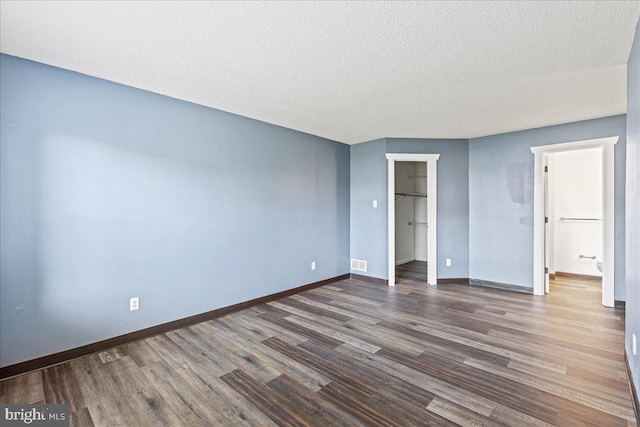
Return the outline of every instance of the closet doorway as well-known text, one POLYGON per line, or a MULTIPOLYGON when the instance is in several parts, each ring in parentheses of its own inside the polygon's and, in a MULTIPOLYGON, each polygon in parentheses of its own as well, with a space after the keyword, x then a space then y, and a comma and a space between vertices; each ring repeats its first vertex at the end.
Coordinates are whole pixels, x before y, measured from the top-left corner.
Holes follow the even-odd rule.
POLYGON ((427 236, 428 224, 427 201, 427 162, 395 162, 395 233, 396 283, 406 280, 413 280, 427 283, 427 236))
MULTIPOLYGON (((422 221, 422 216, 415 217, 415 203, 413 221, 406 220, 407 227, 402 230, 409 238, 412 234, 414 249, 417 241, 419 246, 424 234, 416 240, 416 223, 409 226, 407 222, 427 222, 420 228, 426 228, 426 246, 420 248, 426 259, 426 282, 431 285, 437 285, 437 169, 436 165, 440 154, 419 154, 387 153, 388 167, 388 174, 387 178, 388 188, 387 204, 388 208, 388 225, 387 229, 388 235, 388 280, 389 286, 395 286, 396 280, 396 171, 396 165, 403 162, 420 163, 425 166, 422 170, 426 169, 426 180, 416 186, 406 187, 407 191, 413 188, 412 193, 427 197, 419 197, 426 201, 426 221, 422 221), (420 192, 422 187, 420 185, 426 186, 426 192, 420 192)), ((407 261, 413 257, 415 262, 415 248, 412 256, 408 254, 408 258, 400 259, 398 261, 407 261)), ((406 194, 405 199, 410 198, 406 194)), ((400 195, 399 200, 404 197, 400 195)))

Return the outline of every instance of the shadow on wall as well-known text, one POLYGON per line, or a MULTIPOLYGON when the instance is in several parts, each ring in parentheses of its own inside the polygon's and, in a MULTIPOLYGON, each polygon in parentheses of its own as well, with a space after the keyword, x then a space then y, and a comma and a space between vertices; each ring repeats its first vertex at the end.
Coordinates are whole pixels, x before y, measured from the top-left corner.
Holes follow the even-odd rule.
MULTIPOLYGON (((34 163, 39 165, 32 174, 34 192, 29 201, 31 218, 23 229, 35 229, 28 243, 33 254, 30 275, 8 279, 11 283, 27 280, 18 299, 26 303, 13 310, 2 310, 16 315, 14 322, 28 322, 30 327, 40 331, 39 346, 69 348, 104 337, 119 335, 131 322, 126 305, 130 297, 144 293, 140 304, 154 306, 153 313, 136 316, 151 325, 185 315, 174 309, 170 295, 175 294, 176 285, 180 283, 184 292, 199 292, 198 303, 182 301, 193 314, 210 310, 216 294, 202 291, 211 288, 211 279, 220 274, 219 259, 228 266, 236 255, 223 242, 242 241, 250 248, 252 236, 237 235, 232 228, 220 224, 239 224, 256 219, 254 213, 246 209, 234 209, 241 194, 224 191, 234 185, 235 172, 227 165, 221 164, 212 171, 198 165, 173 161, 157 155, 84 138, 49 134, 34 145, 32 153, 40 153, 34 163)), ((24 324, 19 328, 3 329, 3 340, 18 348, 33 348, 23 336, 24 324)), ((307 190, 293 188, 283 175, 281 186, 294 193, 307 190)), ((25 260, 5 263, 5 270, 11 270, 25 260)), ((4 292, 14 292, 16 287, 5 287, 4 292)))

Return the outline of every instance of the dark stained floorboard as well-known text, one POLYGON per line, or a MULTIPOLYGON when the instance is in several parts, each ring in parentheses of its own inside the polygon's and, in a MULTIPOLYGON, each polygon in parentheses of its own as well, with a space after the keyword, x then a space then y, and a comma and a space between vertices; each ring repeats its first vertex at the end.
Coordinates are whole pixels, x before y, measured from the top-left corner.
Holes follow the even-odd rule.
POLYGON ((551 283, 551 293, 543 297, 455 284, 433 286, 425 285, 426 263, 398 266, 397 286, 391 288, 353 279, 348 279, 214 320, 173 331, 0 382, 0 403, 65 403, 70 405, 72 426, 124 425, 129 426, 237 426, 444 426, 467 425, 504 426, 636 426, 624 362, 624 310, 602 307, 600 287, 592 282, 563 277, 551 283))
POLYGON ((396 265, 396 281, 407 280, 411 280, 419 282, 427 282, 427 261, 413 261, 407 263, 396 265))

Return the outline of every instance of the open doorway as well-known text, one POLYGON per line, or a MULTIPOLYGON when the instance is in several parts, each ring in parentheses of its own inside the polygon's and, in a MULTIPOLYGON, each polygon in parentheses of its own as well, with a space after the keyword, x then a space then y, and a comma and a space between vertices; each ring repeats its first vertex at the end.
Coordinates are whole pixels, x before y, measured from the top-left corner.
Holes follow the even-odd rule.
MULTIPOLYGON (((603 236, 602 220, 603 214, 603 147, 585 149, 548 153, 545 171, 545 191, 546 219, 545 245, 546 263, 550 278, 557 279, 556 286, 562 286, 563 281, 574 279, 578 280, 600 295, 602 280, 603 236)), ((548 280, 545 285, 545 293, 550 292, 548 280)))
POLYGON ((614 307, 614 278, 615 255, 614 244, 615 239, 614 224, 614 206, 615 172, 614 147, 620 137, 615 136, 604 138, 532 147, 531 150, 534 155, 534 183, 533 254, 533 290, 535 295, 544 295, 548 287, 549 273, 547 261, 547 233, 546 220, 548 216, 545 200, 546 187, 545 168, 548 164, 548 157, 551 153, 572 151, 593 148, 602 148, 602 215, 601 220, 602 234, 602 304, 609 307, 614 307))
POLYGON ((426 195, 426 220, 424 226, 426 230, 426 267, 427 283, 431 285, 437 285, 437 239, 436 235, 437 227, 437 202, 436 163, 440 154, 411 154, 387 153, 388 165, 388 194, 387 198, 388 206, 388 280, 389 286, 395 286, 396 278, 396 187, 396 162, 419 162, 426 165, 426 193, 420 193, 426 195))
POLYGON ((427 282, 428 249, 427 240, 428 215, 427 210, 427 162, 395 162, 395 225, 396 283, 405 280, 413 280, 423 282, 427 282))

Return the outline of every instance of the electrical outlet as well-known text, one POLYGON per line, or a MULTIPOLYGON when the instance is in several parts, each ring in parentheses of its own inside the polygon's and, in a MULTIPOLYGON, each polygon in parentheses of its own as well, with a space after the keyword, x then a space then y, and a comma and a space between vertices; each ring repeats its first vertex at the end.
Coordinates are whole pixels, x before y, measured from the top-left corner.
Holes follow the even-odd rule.
POLYGON ((315 270, 316 268, 316 264, 315 262, 311 262, 311 270, 315 270))
POLYGON ((636 335, 634 334, 632 334, 632 350, 634 357, 637 353, 637 344, 636 335))
POLYGON ((453 264, 452 263, 451 259, 446 259, 446 266, 449 267, 453 264))
POLYGON ((139 308, 139 297, 132 297, 134 298, 130 298, 130 311, 138 310, 139 308))
POLYGON ((373 200, 373 208, 377 208, 378 206, 378 202, 377 200, 373 200))

